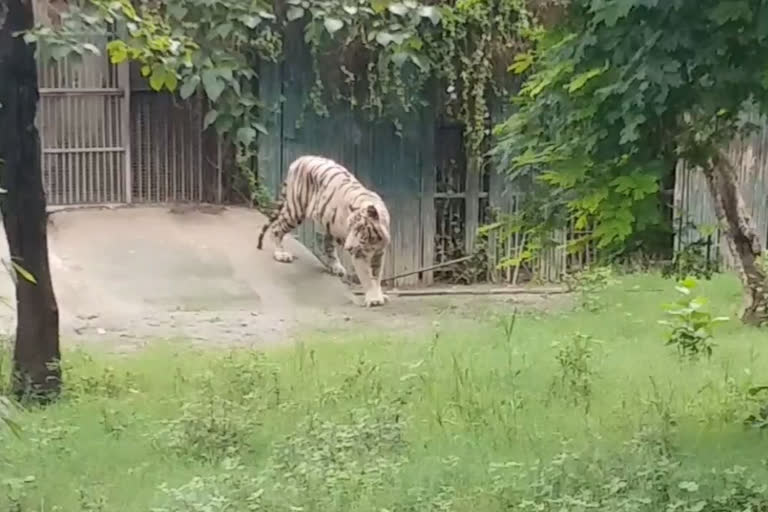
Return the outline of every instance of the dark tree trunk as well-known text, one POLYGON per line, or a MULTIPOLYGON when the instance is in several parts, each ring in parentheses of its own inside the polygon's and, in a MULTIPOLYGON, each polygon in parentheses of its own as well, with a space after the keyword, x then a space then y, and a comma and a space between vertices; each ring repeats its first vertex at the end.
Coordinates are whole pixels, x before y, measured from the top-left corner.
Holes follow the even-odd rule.
POLYGON ((35 123, 39 95, 34 48, 13 34, 33 27, 33 13, 32 0, 0 0, 0 161, 0 185, 6 192, 0 196, 0 208, 12 260, 34 277, 35 283, 19 274, 16 282, 17 324, 14 354, 13 391, 18 398, 32 396, 43 401, 57 395, 61 384, 59 337, 59 315, 50 275, 48 256, 46 202, 42 181, 40 139, 35 123))
POLYGON ((741 316, 742 321, 747 324, 760 326, 768 323, 768 281, 765 271, 758 265, 763 253, 763 248, 746 207, 740 190, 737 175, 727 156, 720 151, 711 161, 705 172, 708 185, 718 219, 722 226, 731 252, 734 257, 743 288, 743 310, 741 316))

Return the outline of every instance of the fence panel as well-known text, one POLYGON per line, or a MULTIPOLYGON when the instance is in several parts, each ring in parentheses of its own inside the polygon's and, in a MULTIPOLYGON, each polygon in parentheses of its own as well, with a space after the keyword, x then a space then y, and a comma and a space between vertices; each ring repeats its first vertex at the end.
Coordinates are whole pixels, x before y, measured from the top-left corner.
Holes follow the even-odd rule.
POLYGON ((40 99, 38 121, 41 139, 43 178, 49 204, 56 205, 130 203, 130 175, 126 172, 129 162, 127 122, 128 102, 127 76, 123 67, 112 66, 105 56, 87 55, 77 62, 67 58, 52 64, 39 64, 40 99))

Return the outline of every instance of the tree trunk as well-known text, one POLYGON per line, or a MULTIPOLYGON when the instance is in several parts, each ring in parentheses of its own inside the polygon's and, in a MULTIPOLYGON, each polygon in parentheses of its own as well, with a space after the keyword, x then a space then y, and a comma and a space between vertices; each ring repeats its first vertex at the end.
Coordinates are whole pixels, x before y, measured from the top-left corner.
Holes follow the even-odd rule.
POLYGON ((0 196, 0 209, 12 260, 35 278, 33 282, 18 273, 16 283, 17 319, 12 387, 17 398, 33 397, 39 400, 46 400, 58 394, 61 383, 59 336, 59 315, 50 275, 48 256, 46 203, 42 180, 40 139, 35 123, 39 95, 34 47, 25 43, 22 38, 13 34, 33 27, 33 11, 32 0, 0 0, 0 161, 0 185, 6 192, 0 196))
POLYGON ((708 185, 718 219, 721 224, 730 250, 735 259, 736 267, 743 285, 743 309, 740 317, 744 323, 758 326, 765 325, 768 321, 768 280, 764 269, 760 268, 759 261, 763 254, 762 245, 743 200, 736 172, 727 155, 720 151, 711 161, 705 172, 708 185))

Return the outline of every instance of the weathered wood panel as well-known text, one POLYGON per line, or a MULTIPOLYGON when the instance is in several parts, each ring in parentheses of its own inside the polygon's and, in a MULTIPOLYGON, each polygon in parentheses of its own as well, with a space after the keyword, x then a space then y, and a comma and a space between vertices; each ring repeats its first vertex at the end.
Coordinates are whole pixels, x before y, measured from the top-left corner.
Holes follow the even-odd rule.
MULTIPOLYGON (((300 155, 313 154, 329 157, 348 167, 362 183, 379 193, 388 206, 391 216, 392 242, 385 258, 384 277, 421 268, 424 259, 423 202, 433 200, 422 196, 429 190, 428 179, 426 190, 423 180, 423 167, 431 163, 431 147, 425 148, 423 142, 427 122, 431 128, 431 118, 418 113, 406 123, 401 137, 390 122, 372 123, 346 109, 339 109, 327 117, 316 116, 304 103, 312 86, 313 78, 310 56, 299 32, 285 38, 285 61, 279 65, 261 63, 260 94, 264 104, 277 108, 265 110, 264 120, 272 131, 260 139, 259 156, 259 171, 264 183, 276 197, 279 192, 279 185, 290 163, 300 155)), ((321 256, 322 228, 307 221, 294 234, 317 255, 321 256)), ((419 275, 398 279, 397 286, 417 284, 419 275)), ((349 272, 355 272, 346 254, 342 259, 349 272)))
MULTIPOLYGON (((675 216, 675 245, 676 251, 702 237, 702 229, 710 227, 714 229, 713 239, 716 250, 715 257, 720 258, 726 268, 733 268, 733 258, 721 233, 703 173, 682 161, 677 165, 674 196, 675 216)), ((748 207, 755 227, 764 246, 768 243, 768 125, 763 121, 763 128, 747 139, 734 141, 729 147, 728 155, 737 170, 743 196, 748 207)))

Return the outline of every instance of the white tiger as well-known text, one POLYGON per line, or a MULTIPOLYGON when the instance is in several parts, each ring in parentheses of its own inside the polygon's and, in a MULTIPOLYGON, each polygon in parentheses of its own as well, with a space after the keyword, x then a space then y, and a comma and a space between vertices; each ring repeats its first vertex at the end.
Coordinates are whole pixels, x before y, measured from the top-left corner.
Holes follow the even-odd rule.
POLYGON ((346 168, 332 160, 318 156, 303 156, 296 159, 289 167, 287 175, 283 182, 277 208, 263 228, 258 238, 258 248, 262 249, 263 237, 268 230, 274 246, 273 258, 279 262, 290 263, 295 259, 283 246, 283 237, 310 217, 325 228, 324 253, 327 258, 326 264, 331 273, 343 277, 346 272, 338 257, 337 248, 341 246, 352 255, 356 273, 365 292, 364 306, 369 307, 382 305, 390 299, 381 290, 382 271, 385 251, 390 242, 390 217, 387 207, 379 195, 363 186, 346 168))

